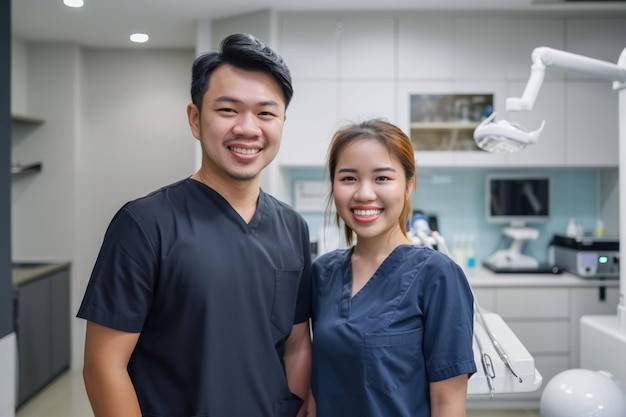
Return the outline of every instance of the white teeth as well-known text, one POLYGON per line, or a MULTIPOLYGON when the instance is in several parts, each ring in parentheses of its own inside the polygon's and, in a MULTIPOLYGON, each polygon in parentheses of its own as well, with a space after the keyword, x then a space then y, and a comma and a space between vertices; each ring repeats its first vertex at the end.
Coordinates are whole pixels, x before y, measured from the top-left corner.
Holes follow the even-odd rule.
POLYGON ((380 209, 359 210, 357 210, 356 208, 353 212, 357 215, 360 216, 372 216, 377 215, 383 211, 380 209))
POLYGON ((229 148, 234 152, 237 153, 246 155, 250 155, 258 153, 260 150, 256 148, 246 148, 234 147, 229 148))

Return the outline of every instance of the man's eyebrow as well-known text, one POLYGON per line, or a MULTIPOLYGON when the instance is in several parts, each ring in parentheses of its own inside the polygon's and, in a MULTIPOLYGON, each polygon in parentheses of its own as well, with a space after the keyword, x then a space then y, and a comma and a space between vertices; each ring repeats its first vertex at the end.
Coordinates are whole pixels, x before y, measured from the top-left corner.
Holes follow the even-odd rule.
MULTIPOLYGON (((226 103, 239 104, 243 103, 243 101, 238 99, 231 96, 218 96, 214 101, 214 103, 222 103, 222 102, 226 103)), ((261 101, 256 104, 260 106, 280 107, 279 103, 273 100, 264 100, 266 101, 261 101)))

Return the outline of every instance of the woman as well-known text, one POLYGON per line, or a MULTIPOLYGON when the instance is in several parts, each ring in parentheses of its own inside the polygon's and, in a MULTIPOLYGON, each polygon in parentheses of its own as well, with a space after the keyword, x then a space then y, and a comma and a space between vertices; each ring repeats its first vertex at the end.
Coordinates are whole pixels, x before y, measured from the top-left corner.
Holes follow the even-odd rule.
POLYGON ((380 120, 371 120, 343 128, 336 133, 330 146, 327 166, 332 184, 330 196, 335 204, 337 225, 344 224, 345 235, 350 248, 332 251, 317 258, 313 267, 313 368, 312 387, 318 417, 444 416, 449 417, 465 416, 465 402, 468 377, 476 371, 472 347, 473 323, 473 300, 470 288, 461 269, 446 256, 436 251, 412 245, 406 231, 406 223, 411 210, 410 197, 415 181, 415 165, 414 152, 409 138, 396 126, 380 120))

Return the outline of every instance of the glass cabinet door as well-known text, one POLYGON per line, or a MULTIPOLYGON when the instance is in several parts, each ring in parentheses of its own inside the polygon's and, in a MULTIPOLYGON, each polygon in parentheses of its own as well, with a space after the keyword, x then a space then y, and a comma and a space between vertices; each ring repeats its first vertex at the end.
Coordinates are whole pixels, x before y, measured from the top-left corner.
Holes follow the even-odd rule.
POLYGON ((473 132, 480 122, 490 115, 493 110, 493 94, 410 94, 410 136, 416 151, 480 151, 473 139, 473 132))

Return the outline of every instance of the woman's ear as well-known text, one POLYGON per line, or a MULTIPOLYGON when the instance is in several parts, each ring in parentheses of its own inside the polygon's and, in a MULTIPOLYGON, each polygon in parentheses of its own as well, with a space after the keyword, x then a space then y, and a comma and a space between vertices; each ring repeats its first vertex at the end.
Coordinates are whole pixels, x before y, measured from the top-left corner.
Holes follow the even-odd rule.
POLYGON ((416 177, 414 175, 407 183, 406 189, 405 192, 405 199, 408 200, 415 186, 416 181, 416 177))

